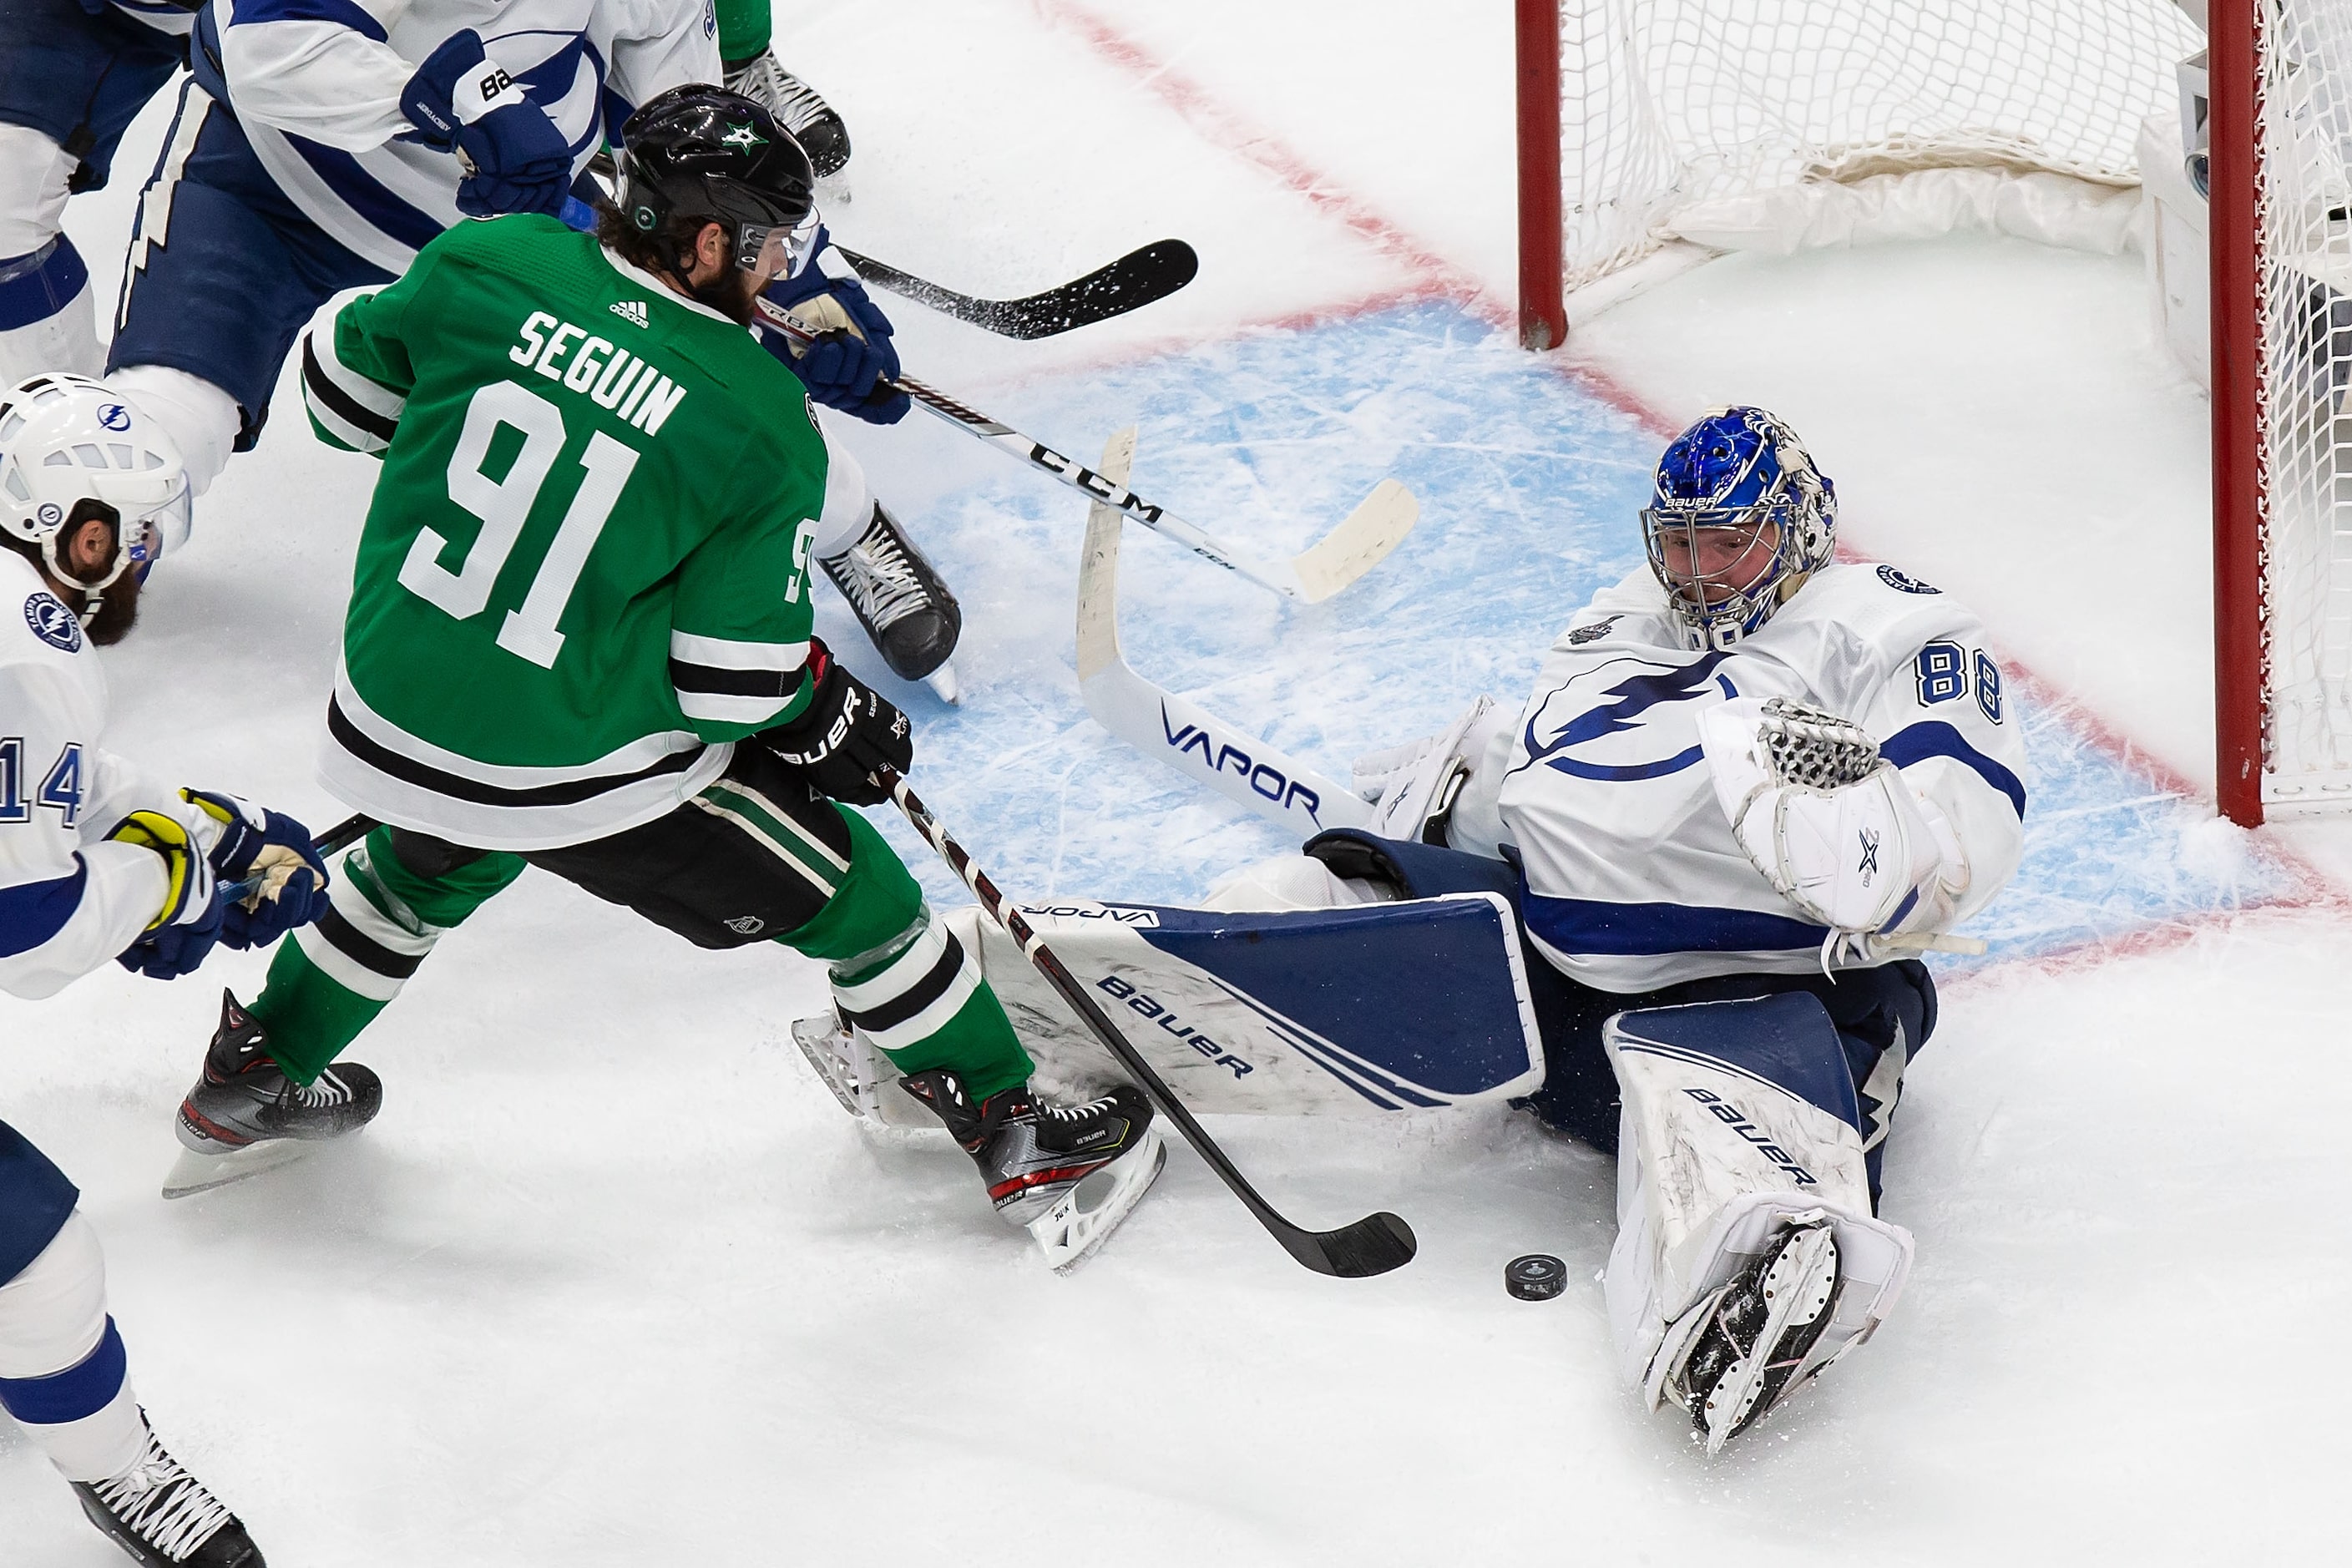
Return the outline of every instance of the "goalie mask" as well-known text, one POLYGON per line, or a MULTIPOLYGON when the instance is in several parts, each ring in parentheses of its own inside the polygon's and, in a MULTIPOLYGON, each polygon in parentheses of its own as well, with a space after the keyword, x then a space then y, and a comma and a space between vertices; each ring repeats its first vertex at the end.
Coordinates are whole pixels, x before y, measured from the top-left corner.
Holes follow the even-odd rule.
POLYGON ((77 374, 37 375, 0 394, 0 531, 37 547, 51 576, 82 593, 84 624, 95 617, 105 593, 125 572, 149 564, 157 537, 186 532, 191 491, 179 452, 160 426, 101 383, 77 374), (78 576, 61 563, 58 542, 69 525, 90 517, 94 508, 111 512, 118 542, 114 559, 95 579, 78 576))
POLYGON ((1694 648, 1727 649, 1761 626, 1811 573, 1829 563, 1833 545, 1835 506, 1833 485, 1817 470, 1790 426, 1767 411, 1737 405, 1713 410, 1676 437, 1659 461, 1653 503, 1641 513, 1647 557, 1694 648))

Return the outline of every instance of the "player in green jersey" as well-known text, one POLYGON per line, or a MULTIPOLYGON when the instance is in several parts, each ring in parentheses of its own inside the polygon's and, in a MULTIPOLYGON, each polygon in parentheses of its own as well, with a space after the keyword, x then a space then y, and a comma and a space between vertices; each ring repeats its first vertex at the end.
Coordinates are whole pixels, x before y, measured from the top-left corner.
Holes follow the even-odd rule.
POLYGON ((887 800, 874 771, 910 763, 907 718, 848 673, 813 636, 807 560, 826 480, 826 452, 799 381, 745 330, 756 291, 785 268, 811 199, 807 157, 753 100, 720 89, 691 86, 659 95, 628 122, 614 209, 593 237, 528 214, 463 225, 430 243, 396 284, 351 302, 303 344, 304 384, 318 433, 383 463, 360 544, 320 772, 331 791, 384 825, 346 860, 328 916, 280 952, 249 1010, 232 1001, 178 1121, 188 1191, 274 1160, 311 1086, 454 927, 533 864, 710 949, 772 941, 827 962, 838 1012, 897 1064, 977 1161, 999 1211, 1060 1251, 1089 1247, 1139 1199, 1162 1158, 1149 1104, 1130 1087, 1073 1109, 1043 1104, 1026 1088, 1032 1064, 971 956, 932 918, 907 868, 854 806, 887 800), (1091 1224, 1072 1232, 1078 1182, 1109 1166, 1083 1205, 1091 1224))

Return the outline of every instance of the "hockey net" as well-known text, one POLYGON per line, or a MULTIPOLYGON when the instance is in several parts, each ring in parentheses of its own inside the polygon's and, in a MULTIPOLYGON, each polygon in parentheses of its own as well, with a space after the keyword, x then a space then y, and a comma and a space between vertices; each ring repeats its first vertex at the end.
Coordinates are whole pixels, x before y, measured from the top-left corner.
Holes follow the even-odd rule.
MULTIPOLYGON (((2216 596, 2225 650, 2237 620, 2241 668, 2227 655, 2217 669, 2223 742, 2223 804, 2229 805, 2231 719, 2259 752, 2260 801, 2231 816, 2352 806, 2352 423, 2343 404, 2352 362, 2352 9, 2343 0, 2252 0, 2251 110, 2236 148, 2224 148, 2224 121, 2213 122, 2216 222, 2225 222, 2234 170, 2252 169, 2251 238, 2224 233, 2230 248, 2252 250, 2251 308, 2232 298, 2228 268, 2217 273, 2213 298, 2222 342, 2239 341, 2252 388, 2217 384, 2217 397, 2252 398, 2250 470, 2217 490, 2217 562, 2235 546, 2252 557, 2252 593, 2216 596)), ((2216 47, 2214 89, 2218 109, 2226 51, 2216 47)))
POLYGON ((2045 172, 2119 187, 2138 183, 2135 144, 2144 121, 2179 100, 2178 63, 2204 45, 2200 30, 2168 0, 1555 0, 1558 30, 1561 276, 1570 292, 1619 270, 1677 238, 1683 214, 1723 198, 1857 182, 1876 175, 1943 168, 2045 172))

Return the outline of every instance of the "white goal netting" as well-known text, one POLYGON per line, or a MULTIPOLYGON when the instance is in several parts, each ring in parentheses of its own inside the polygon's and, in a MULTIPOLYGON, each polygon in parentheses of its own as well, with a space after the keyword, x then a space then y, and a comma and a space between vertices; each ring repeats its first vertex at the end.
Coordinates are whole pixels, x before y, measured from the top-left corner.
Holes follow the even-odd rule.
POLYGON ((1629 265, 1675 237, 1677 213, 1721 198, 1933 167, 2045 171, 2126 187, 2137 182, 2135 144, 2143 120, 2179 102, 2177 63, 2203 46, 2202 33, 2168 0, 1562 0, 1561 16, 1563 230, 1566 285, 1572 290, 1629 265))
POLYGON ((2352 5, 2346 0, 2259 0, 2257 56, 2257 214, 2259 512, 2263 549, 2263 795, 2272 806, 2352 805, 2352 426, 2342 404, 2352 361, 2352 5))

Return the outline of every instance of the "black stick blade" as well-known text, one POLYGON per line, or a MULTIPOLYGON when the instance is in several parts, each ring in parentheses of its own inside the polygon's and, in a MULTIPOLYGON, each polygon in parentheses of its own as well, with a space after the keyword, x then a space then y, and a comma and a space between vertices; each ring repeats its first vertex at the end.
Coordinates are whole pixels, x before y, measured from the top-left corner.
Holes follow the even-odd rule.
POLYGON ((1191 282, 1198 273, 1198 255, 1184 240, 1166 239, 1143 247, 1079 279, 1028 297, 998 301, 965 295, 842 247, 843 253, 868 281, 1001 335, 1024 341, 1051 336, 1124 314, 1172 294, 1191 282))
POLYGON ((1314 1233, 1292 1227, 1276 1232, 1277 1237, 1297 1261, 1315 1271, 1338 1278, 1369 1278, 1390 1272, 1411 1261, 1417 1253, 1417 1241, 1409 1225, 1399 1215, 1382 1211, 1330 1232, 1314 1233))

